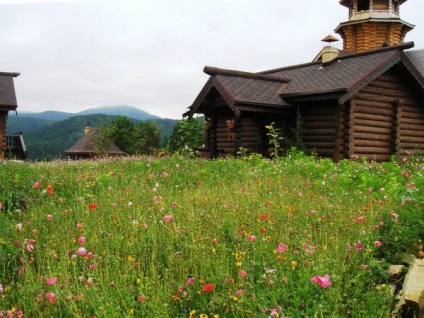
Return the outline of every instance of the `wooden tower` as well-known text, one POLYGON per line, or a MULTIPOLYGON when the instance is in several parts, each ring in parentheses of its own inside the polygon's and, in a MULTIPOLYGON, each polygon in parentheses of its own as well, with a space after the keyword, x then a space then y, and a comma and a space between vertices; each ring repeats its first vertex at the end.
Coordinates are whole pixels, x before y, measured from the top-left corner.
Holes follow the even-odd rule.
POLYGON ((386 46, 397 45, 403 43, 404 37, 415 26, 401 20, 399 15, 400 7, 406 0, 340 0, 340 4, 349 9, 349 21, 341 23, 335 31, 341 36, 344 42, 344 50, 348 53, 356 53, 386 46))

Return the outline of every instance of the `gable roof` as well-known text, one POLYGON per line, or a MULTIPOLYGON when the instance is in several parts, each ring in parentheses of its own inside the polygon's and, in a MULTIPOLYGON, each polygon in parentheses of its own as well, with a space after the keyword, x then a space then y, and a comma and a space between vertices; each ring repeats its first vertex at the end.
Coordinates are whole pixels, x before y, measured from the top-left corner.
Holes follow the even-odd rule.
MULTIPOLYGON (((101 132, 96 128, 91 128, 89 132, 88 132, 82 137, 69 149, 63 152, 68 155, 94 155, 99 152, 96 150, 94 137, 101 132)), ((107 154, 112 155, 125 155, 125 153, 121 150, 113 143, 109 147, 107 154)))
POLYGON ((15 91, 13 78, 21 75, 18 73, 0 72, 0 110, 5 110, 7 111, 12 110, 16 110, 17 106, 16 94, 15 91))
POLYGON ((424 49, 419 49, 421 50, 414 50, 405 52, 405 53, 409 60, 410 60, 417 70, 421 75, 424 79, 424 49))
POLYGON ((185 115, 191 116, 200 110, 205 110, 201 107, 203 102, 207 97, 212 87, 216 89, 237 116, 241 110, 263 111, 292 108, 295 102, 310 100, 322 100, 327 99, 336 100, 341 104, 352 98, 360 90, 396 64, 403 63, 424 91, 424 50, 405 52, 403 51, 414 46, 413 41, 399 45, 386 47, 354 54, 339 56, 335 62, 325 66, 319 61, 264 71, 257 73, 251 73, 205 67, 204 72, 212 76, 185 115))
POLYGON ((239 71, 227 70, 206 66, 203 71, 211 76, 194 102, 189 111, 185 115, 192 116, 199 108, 210 92, 212 88, 216 89, 234 113, 236 117, 240 115, 240 110, 245 110, 258 111, 269 110, 273 108, 285 108, 283 107, 291 106, 278 95, 282 89, 290 80, 279 76, 267 75, 256 73, 243 72, 239 71), (262 105, 260 109, 256 107, 252 107, 252 105, 262 105))
POLYGON ((292 97, 307 99, 339 99, 340 104, 346 101, 362 88, 368 84, 401 60, 401 54, 403 49, 413 47, 413 42, 354 54, 342 56, 338 58, 337 62, 327 66, 323 66, 321 62, 316 62, 261 72, 263 74, 271 74, 275 76, 283 76, 292 79, 280 96, 289 100, 292 97))

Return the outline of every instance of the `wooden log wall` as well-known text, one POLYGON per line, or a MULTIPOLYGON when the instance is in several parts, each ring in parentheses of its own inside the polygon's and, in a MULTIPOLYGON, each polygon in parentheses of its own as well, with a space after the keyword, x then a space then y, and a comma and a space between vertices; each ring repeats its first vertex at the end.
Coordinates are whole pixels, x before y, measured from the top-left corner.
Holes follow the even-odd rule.
POLYGON ((422 103, 419 100, 402 80, 395 70, 392 70, 381 76, 359 92, 351 103, 350 108, 349 133, 349 157, 353 156, 366 157, 369 159, 380 161, 385 161, 389 160, 391 155, 398 153, 401 149, 424 148, 424 112, 422 103))
POLYGON ((234 119, 234 115, 231 113, 225 112, 217 115, 216 128, 216 133, 218 154, 230 154, 234 155, 238 152, 240 147, 245 148, 249 152, 255 152, 260 148, 262 141, 262 137, 260 128, 257 122, 252 118, 242 116, 236 123, 235 131, 229 132, 226 121, 230 119, 234 119), (235 135, 230 136, 231 132, 235 135))
POLYGON ((407 151, 417 153, 422 156, 424 155, 424 101, 422 102, 416 99, 404 98, 401 102, 397 116, 398 125, 396 128, 396 148, 398 155, 404 155, 407 151))
POLYGON ((241 147, 245 148, 249 152, 257 152, 262 146, 262 138, 259 127, 256 121, 251 118, 245 117, 241 117, 241 147))
POLYGON ((329 157, 333 157, 335 152, 335 143, 337 130, 336 129, 336 117, 335 115, 336 105, 316 105, 312 107, 305 107, 301 109, 303 119, 304 135, 303 140, 306 149, 315 151, 320 156, 329 157))
POLYGON ((390 45, 395 45, 403 43, 403 39, 408 31, 401 23, 374 23, 364 22, 353 25, 349 25, 342 28, 343 34, 342 36, 344 40, 344 50, 349 53, 356 53, 373 49, 382 47, 383 42, 388 41, 390 45))
MULTIPOLYGON (((236 138, 230 138, 228 129, 226 121, 234 118, 234 114, 228 110, 229 111, 224 111, 217 114, 216 123, 216 135, 217 143, 218 155, 227 154, 231 154, 235 155, 237 151, 236 150, 236 138)), ((233 136, 236 137, 236 135, 233 136)))
POLYGON ((0 111, 0 160, 4 159, 6 144, 6 120, 8 112, 4 111, 0 111))

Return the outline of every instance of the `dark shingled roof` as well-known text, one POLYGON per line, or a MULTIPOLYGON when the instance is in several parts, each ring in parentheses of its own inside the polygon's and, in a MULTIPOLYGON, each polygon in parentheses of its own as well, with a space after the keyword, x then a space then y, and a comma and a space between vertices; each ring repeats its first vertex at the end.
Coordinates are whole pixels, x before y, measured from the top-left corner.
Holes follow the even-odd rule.
POLYGON ((16 110, 17 107, 17 103, 15 91, 13 77, 15 77, 19 76, 19 73, 12 73, 0 72, 0 110, 16 110))
POLYGON ((339 58, 337 62, 327 66, 322 66, 322 63, 316 62, 284 68, 262 72, 260 73, 288 78, 292 79, 281 94, 281 96, 286 97, 297 95, 305 95, 329 93, 337 91, 343 92, 356 86, 365 78, 375 73, 381 74, 381 68, 385 68, 390 67, 400 59, 399 55, 402 48, 409 47, 411 45, 401 45, 378 50, 343 56, 339 58))
POLYGON ((202 103, 208 95, 211 88, 215 87, 236 115, 242 110, 263 111, 272 109, 291 108, 296 101, 320 99, 335 99, 342 104, 351 98, 360 90, 396 64, 403 63, 424 89, 424 50, 405 52, 403 51, 414 46, 413 41, 404 44, 376 49, 359 53, 341 56, 335 62, 325 66, 319 61, 255 73, 251 73, 205 67, 205 72, 212 76, 186 114, 190 116, 202 108, 202 103), (242 107, 248 104, 248 108, 242 107))
MULTIPOLYGON (((90 155, 94 155, 98 153, 95 146, 94 138, 96 134, 101 132, 96 128, 91 128, 89 132, 82 137, 69 149, 63 152, 68 155, 83 155, 87 156, 90 155)), ((119 149, 116 145, 112 143, 108 150, 108 155, 125 155, 125 153, 119 149)))
POLYGON ((424 49, 419 49, 421 50, 417 50, 409 51, 405 52, 407 56, 414 65, 423 78, 424 78, 424 49))

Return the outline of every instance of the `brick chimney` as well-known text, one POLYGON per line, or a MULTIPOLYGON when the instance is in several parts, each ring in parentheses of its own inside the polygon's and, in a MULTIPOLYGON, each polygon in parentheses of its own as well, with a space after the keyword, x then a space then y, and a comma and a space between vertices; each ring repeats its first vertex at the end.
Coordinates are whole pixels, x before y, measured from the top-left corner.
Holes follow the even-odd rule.
POLYGON ((91 123, 89 122, 87 122, 85 128, 85 134, 87 134, 91 129, 91 123))
POLYGON ((334 46, 334 43, 338 41, 339 40, 331 35, 329 35, 323 39, 322 40, 325 44, 325 45, 322 51, 322 62, 323 66, 326 66, 331 64, 337 60, 339 52, 338 48, 334 46))

